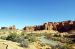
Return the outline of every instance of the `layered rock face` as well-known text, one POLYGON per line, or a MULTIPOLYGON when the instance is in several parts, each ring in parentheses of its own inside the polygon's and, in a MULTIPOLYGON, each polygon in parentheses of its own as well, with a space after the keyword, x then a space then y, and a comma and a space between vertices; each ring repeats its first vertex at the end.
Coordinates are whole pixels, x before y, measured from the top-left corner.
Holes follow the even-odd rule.
POLYGON ((29 26, 31 27, 27 26, 29 27, 24 27, 24 31, 25 29, 26 31, 28 31, 26 30, 31 31, 44 30, 55 30, 61 32, 66 32, 70 30, 74 30, 75 28, 75 21, 70 21, 69 19, 69 21, 57 22, 52 22, 44 23, 43 25, 35 26, 29 26))

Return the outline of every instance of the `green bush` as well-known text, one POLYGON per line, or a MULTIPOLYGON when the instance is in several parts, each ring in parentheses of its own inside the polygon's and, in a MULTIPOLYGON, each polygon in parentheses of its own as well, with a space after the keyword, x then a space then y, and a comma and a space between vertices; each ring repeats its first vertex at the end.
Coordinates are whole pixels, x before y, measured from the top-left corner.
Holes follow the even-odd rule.
POLYGON ((6 38, 6 40, 17 41, 14 39, 18 37, 19 36, 15 33, 10 33, 6 38))

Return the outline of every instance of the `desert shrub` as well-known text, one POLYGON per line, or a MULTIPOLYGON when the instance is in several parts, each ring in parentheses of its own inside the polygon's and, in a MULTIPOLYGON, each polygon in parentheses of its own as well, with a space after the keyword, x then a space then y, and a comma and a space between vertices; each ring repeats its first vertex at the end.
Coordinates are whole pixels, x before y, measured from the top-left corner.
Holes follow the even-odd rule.
POLYGON ((36 37, 34 36, 26 36, 26 37, 29 41, 30 42, 35 42, 36 41, 36 37))
POLYGON ((60 45, 52 46, 52 49, 72 49, 72 47, 70 47, 66 44, 67 45, 60 45))
POLYGON ((1 36, 0 39, 6 40, 7 36, 1 36))
POLYGON ((73 39, 61 37, 52 37, 51 39, 55 41, 58 41, 64 43, 69 43, 69 44, 73 43, 72 40, 73 39))
POLYGON ((30 37, 29 40, 31 42, 36 42, 36 38, 34 37, 30 37))
POLYGON ((19 36, 15 33, 11 33, 7 36, 6 40, 16 41, 15 38, 19 36))
POLYGON ((23 35, 19 35, 16 33, 10 33, 7 37, 5 36, 1 36, 0 38, 6 40, 10 40, 11 41, 20 43, 20 46, 24 47, 28 47, 28 43, 31 42, 35 42, 36 40, 36 34, 29 34, 23 35))
POLYGON ((28 40, 25 39, 24 36, 19 35, 15 33, 11 33, 7 36, 6 40, 8 40, 20 43, 20 46, 24 47, 28 47, 28 42, 29 44, 28 40))
POLYGON ((61 35, 59 34, 55 34, 54 37, 61 37, 61 35))
POLYGON ((29 42, 33 42, 37 41, 36 37, 37 39, 36 35, 31 33, 32 34, 29 34, 23 37, 26 39, 28 39, 29 42))
POLYGON ((71 44, 67 44, 62 46, 61 45, 60 49, 71 49, 75 49, 75 48, 73 48, 73 45, 75 47, 75 45, 71 44))
POLYGON ((20 46, 23 47, 28 47, 28 43, 29 43, 27 39, 24 38, 24 36, 16 34, 17 33, 10 33, 7 37, 5 36, 1 36, 0 38, 6 40, 8 40, 20 43, 20 46))
POLYGON ((28 47, 29 43, 27 39, 21 39, 20 42, 20 46, 23 47, 28 47))

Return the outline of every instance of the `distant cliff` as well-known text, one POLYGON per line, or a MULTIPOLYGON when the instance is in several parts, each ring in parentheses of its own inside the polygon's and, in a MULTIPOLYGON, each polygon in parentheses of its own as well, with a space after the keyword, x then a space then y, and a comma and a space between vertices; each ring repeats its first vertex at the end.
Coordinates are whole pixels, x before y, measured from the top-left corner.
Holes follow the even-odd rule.
POLYGON ((16 30, 16 26, 14 24, 13 26, 7 27, 1 27, 1 29, 7 29, 12 30, 16 30))
POLYGON ((27 26, 23 28, 23 30, 30 31, 45 30, 55 30, 61 32, 66 32, 70 30, 74 30, 75 28, 75 21, 67 20, 69 21, 57 22, 52 22, 44 23, 43 25, 35 26, 27 26))

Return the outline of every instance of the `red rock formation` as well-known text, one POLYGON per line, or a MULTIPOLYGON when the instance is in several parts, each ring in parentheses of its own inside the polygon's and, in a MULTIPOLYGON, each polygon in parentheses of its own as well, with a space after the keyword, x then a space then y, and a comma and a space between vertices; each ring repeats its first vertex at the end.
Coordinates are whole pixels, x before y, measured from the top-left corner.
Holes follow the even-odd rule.
POLYGON ((53 28, 53 23, 51 22, 47 22, 49 23, 46 23, 42 26, 44 26, 44 30, 52 30, 53 28))
POLYGON ((24 30, 29 30, 33 31, 42 30, 56 30, 60 32, 65 32, 70 30, 74 30, 75 28, 75 21, 70 21, 69 19, 69 21, 57 22, 51 22, 45 23, 42 25, 29 27, 24 27, 24 30))
POLYGON ((27 26, 29 27, 24 27, 24 30, 29 31, 34 31, 35 29, 35 27, 33 26, 27 26))

